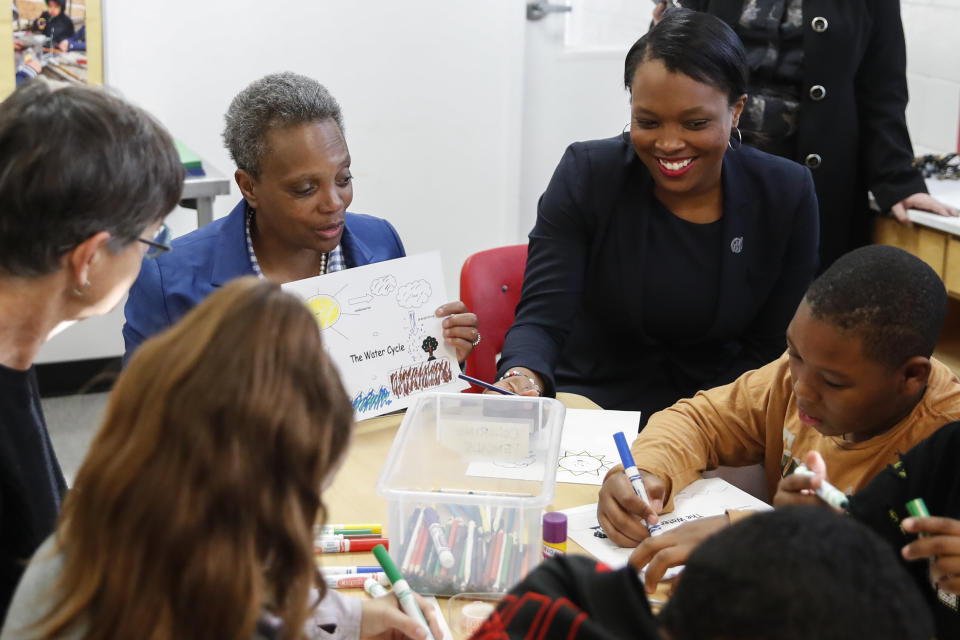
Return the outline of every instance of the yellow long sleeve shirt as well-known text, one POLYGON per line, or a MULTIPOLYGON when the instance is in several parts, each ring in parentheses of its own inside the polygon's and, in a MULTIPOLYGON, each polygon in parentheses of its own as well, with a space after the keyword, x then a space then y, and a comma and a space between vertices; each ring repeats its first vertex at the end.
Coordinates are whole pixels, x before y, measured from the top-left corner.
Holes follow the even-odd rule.
POLYGON ((669 408, 654 414, 632 445, 636 466, 668 481, 669 499, 663 510, 672 510, 672 495, 700 477, 701 472, 721 465, 742 466, 763 462, 769 496, 773 496, 781 478, 791 473, 810 451, 818 451, 824 458, 831 483, 846 493, 851 493, 866 485, 883 467, 896 461, 898 452, 904 452, 947 422, 960 419, 960 381, 947 366, 934 359, 927 387, 921 399, 909 414, 890 430, 862 442, 849 442, 838 436, 825 436, 800 422, 786 354, 761 368, 746 373, 730 384, 697 393, 693 398, 681 400, 669 408))

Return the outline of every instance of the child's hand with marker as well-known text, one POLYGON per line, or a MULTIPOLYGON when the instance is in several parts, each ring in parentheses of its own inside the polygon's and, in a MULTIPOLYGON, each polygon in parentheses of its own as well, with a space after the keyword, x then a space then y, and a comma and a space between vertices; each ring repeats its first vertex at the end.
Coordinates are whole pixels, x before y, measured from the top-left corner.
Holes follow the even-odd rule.
POLYGON ((902 527, 906 532, 920 534, 919 538, 903 547, 901 551, 904 558, 908 560, 930 559, 930 578, 941 590, 960 595, 960 520, 944 517, 926 516, 928 517, 910 517, 902 520, 902 527))
POLYGON ((621 547, 633 547, 649 537, 648 525, 656 524, 667 493, 666 483, 658 477, 643 470, 639 471, 649 502, 645 503, 639 496, 621 467, 617 466, 609 471, 600 489, 597 513, 598 520, 608 537, 621 547))
POLYGON ((707 517, 684 524, 667 532, 643 540, 630 556, 629 563, 639 572, 645 569, 644 579, 645 589, 652 594, 668 569, 685 564, 692 551, 705 539, 729 525, 730 521, 727 515, 707 517))
POLYGON ((613 435, 623 467, 615 467, 608 473, 600 490, 598 506, 598 520, 608 537, 618 545, 626 547, 633 546, 656 532, 659 512, 662 508, 667 489, 666 483, 651 473, 637 469, 624 433, 620 432, 613 435))
POLYGON ((828 481, 826 465, 821 455, 815 451, 810 451, 799 469, 782 479, 779 484, 773 500, 774 506, 779 507, 794 505, 832 506, 838 511, 842 511, 843 497, 841 492, 830 494, 825 493, 825 489, 834 490, 828 481), (832 496, 833 504, 829 503, 826 498, 819 495, 832 496))
MULTIPOLYGON (((403 638, 422 640, 427 637, 427 631, 417 620, 401 610, 397 599, 393 594, 362 601, 362 611, 360 637, 365 639, 382 640, 392 640, 403 638)), ((437 609, 419 595, 414 594, 418 604, 435 638, 443 638, 443 632, 437 617, 439 613, 437 609)))

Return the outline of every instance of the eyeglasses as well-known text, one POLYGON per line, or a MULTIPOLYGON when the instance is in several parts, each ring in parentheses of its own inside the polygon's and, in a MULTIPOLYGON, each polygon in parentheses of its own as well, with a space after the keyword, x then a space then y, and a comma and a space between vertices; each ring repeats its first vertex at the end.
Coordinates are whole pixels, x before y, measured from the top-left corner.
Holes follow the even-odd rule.
POLYGON ((171 233, 169 228, 162 222, 155 235, 150 239, 139 237, 138 241, 150 246, 145 255, 148 258, 154 259, 167 252, 172 250, 170 243, 171 233))

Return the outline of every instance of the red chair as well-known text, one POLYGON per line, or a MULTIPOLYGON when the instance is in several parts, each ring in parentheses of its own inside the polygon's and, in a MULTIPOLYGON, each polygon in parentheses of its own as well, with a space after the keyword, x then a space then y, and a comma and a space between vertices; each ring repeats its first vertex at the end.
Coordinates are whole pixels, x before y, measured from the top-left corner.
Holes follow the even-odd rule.
MULTIPOLYGON (((468 257, 461 270, 460 281, 460 298, 471 311, 478 316, 481 341, 473 350, 466 362, 465 373, 481 380, 493 383, 497 374, 496 360, 502 350, 506 332, 513 323, 516 306, 520 298, 527 256, 527 244, 500 247, 478 252, 468 257)), ((464 392, 478 393, 484 390, 478 387, 472 386, 464 392)))

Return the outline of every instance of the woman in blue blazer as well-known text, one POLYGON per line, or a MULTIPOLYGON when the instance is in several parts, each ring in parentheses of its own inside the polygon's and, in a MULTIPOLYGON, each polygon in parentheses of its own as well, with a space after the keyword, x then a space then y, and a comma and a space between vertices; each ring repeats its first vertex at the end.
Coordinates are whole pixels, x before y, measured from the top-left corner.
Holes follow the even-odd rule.
POLYGON ((719 18, 679 9, 671 13, 632 47, 625 61, 625 85, 630 92, 632 117, 629 134, 569 146, 539 204, 537 221, 530 238, 522 296, 499 363, 500 385, 522 393, 568 391, 585 395, 605 408, 642 411, 641 426, 650 414, 700 390, 723 384, 781 354, 785 347, 784 331, 818 265, 817 200, 808 168, 739 144, 738 118, 746 100, 746 60, 741 42, 719 18))
MULTIPOLYGON (((235 97, 227 112, 224 140, 238 168, 234 175, 243 197, 230 214, 173 242, 173 251, 154 261, 145 261, 125 307, 125 362, 144 340, 171 325, 217 288, 244 275, 257 275, 281 284, 345 269, 402 257, 406 254, 396 230, 384 219, 347 212, 353 196, 350 154, 343 134, 342 114, 338 103, 320 83, 304 76, 288 72, 269 75, 251 84, 235 97)), ((459 300, 442 305, 435 313, 443 318, 444 338, 456 351, 461 363, 479 341, 477 317, 459 300)))

